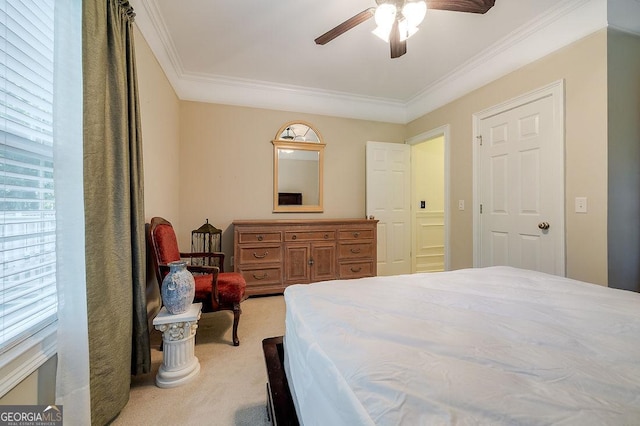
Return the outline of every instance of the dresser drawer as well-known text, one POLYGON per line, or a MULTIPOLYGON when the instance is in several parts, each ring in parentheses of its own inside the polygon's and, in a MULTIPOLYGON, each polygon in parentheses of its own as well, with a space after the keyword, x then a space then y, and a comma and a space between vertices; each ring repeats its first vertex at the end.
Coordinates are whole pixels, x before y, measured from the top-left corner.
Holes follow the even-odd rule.
POLYGON ((322 241, 324 240, 331 241, 335 240, 335 230, 304 230, 302 231, 285 231, 284 235, 286 242, 297 241, 295 242, 308 241, 322 241))
POLYGON ((373 239, 374 237, 374 229, 338 229, 338 240, 352 240, 373 239))
POLYGON ((242 268, 240 271, 246 282, 248 287, 265 286, 276 284, 280 284, 282 281, 282 270, 280 266, 273 266, 275 267, 257 268, 242 268))
POLYGON ((338 255, 339 259, 350 259, 369 258, 373 257, 375 248, 372 242, 363 242, 361 243, 340 243, 338 255))
POLYGON ((236 261, 239 265, 250 264, 278 263, 282 261, 282 244, 262 244, 264 245, 240 246, 238 249, 239 263, 236 261))
POLYGON ((363 277, 373 276, 373 270, 374 270, 372 261, 367 261, 363 262, 358 262, 340 263, 339 268, 339 277, 342 279, 358 278, 363 277))
POLYGON ((259 243, 282 242, 282 233, 276 231, 260 232, 252 231, 250 232, 246 231, 242 231, 238 233, 238 243, 242 244, 247 243, 259 243))

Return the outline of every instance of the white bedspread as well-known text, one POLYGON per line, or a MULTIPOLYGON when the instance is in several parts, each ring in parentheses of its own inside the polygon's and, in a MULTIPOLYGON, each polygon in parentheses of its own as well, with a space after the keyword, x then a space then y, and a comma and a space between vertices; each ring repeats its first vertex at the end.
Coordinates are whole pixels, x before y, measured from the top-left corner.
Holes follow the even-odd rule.
POLYGON ((494 267, 438 273, 380 277, 290 286, 285 291, 286 310, 285 365, 300 421, 305 425, 398 425, 483 424, 640 425, 640 294, 593 285, 550 275, 504 267, 494 267))

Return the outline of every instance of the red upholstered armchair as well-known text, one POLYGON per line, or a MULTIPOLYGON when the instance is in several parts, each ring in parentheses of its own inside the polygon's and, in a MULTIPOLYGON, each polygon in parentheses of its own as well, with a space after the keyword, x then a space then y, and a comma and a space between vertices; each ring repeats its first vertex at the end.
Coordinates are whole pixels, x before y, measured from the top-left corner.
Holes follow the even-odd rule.
POLYGON ((168 263, 186 258, 196 257, 201 258, 211 256, 221 258, 220 268, 213 266, 198 266, 188 265, 187 268, 193 273, 195 280, 195 297, 194 302, 203 302, 202 313, 224 310, 232 310, 234 315, 233 330, 233 346, 239 346, 239 340, 237 334, 238 325, 241 312, 240 303, 246 299, 246 282, 240 273, 231 272, 223 273, 224 253, 185 253, 179 251, 176 235, 170 222, 160 217, 153 217, 150 222, 148 239, 151 249, 158 285, 161 286, 163 279, 169 271, 168 263))

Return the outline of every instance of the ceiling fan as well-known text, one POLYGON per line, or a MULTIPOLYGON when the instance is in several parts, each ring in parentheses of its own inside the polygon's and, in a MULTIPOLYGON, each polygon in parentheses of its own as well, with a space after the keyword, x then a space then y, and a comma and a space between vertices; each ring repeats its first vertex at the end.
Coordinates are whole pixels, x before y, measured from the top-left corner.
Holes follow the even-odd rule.
POLYGON ((376 0, 377 6, 368 8, 347 20, 315 39, 316 44, 323 45, 349 30, 375 16, 377 27, 373 32, 381 38, 390 43, 391 58, 398 58, 406 53, 406 40, 417 31, 417 27, 424 18, 427 9, 435 9, 452 11, 485 14, 494 4, 496 0, 376 0))

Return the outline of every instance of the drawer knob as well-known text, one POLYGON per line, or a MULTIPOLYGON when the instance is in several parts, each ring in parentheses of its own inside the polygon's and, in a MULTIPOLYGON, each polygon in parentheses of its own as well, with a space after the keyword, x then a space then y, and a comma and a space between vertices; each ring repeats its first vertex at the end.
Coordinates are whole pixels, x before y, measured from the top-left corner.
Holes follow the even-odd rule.
POLYGON ((253 254, 254 257, 258 259, 264 258, 268 255, 268 251, 265 251, 264 254, 260 255, 255 252, 253 254))
POLYGON ((292 237, 292 240, 296 240, 297 238, 296 234, 295 236, 294 234, 292 237))
POLYGON ((266 272, 259 276, 254 273, 253 276, 254 279, 257 280, 263 280, 267 278, 268 278, 268 274, 266 272))
POLYGON ((324 239, 328 239, 329 237, 329 235, 325 233, 324 235, 324 239))
POLYGON ((359 232, 354 232, 353 234, 354 238, 358 238, 359 236, 359 232))
POLYGON ((263 235, 258 235, 257 238, 258 241, 263 241, 264 238, 263 235))
POLYGON ((356 267, 358 268, 351 267, 350 270, 351 268, 351 272, 356 273, 361 271, 362 267, 356 267))
POLYGON ((349 251, 352 251, 350 252, 356 254, 361 252, 361 249, 359 248, 353 248, 349 251))

